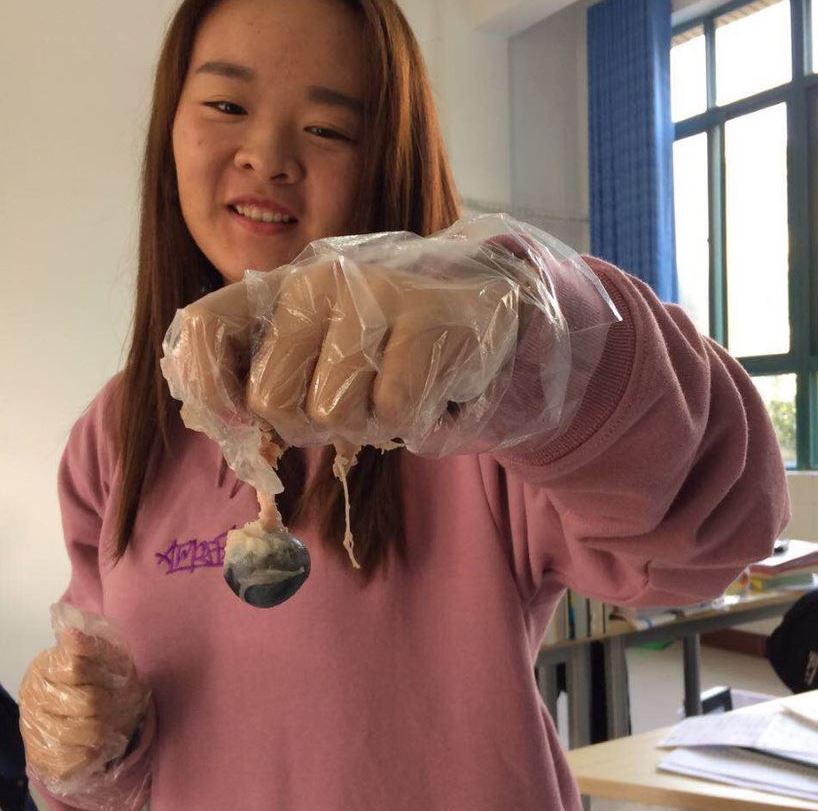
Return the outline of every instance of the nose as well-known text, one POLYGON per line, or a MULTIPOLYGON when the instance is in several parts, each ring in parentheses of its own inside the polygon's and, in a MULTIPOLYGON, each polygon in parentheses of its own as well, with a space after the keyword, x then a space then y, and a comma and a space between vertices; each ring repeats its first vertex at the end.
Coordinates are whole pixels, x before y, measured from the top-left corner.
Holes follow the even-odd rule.
POLYGON ((284 183, 294 183, 301 179, 304 173, 295 138, 285 130, 261 126, 256 126, 249 132, 236 152, 234 161, 237 168, 245 172, 253 172, 265 181, 274 181, 284 183))

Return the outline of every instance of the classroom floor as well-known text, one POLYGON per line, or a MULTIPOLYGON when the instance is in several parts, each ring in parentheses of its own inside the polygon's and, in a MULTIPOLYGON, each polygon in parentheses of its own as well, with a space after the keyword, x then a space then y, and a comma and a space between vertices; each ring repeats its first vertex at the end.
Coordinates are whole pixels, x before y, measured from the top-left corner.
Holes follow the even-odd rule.
MULTIPOLYGON (((626 651, 631 701, 631 720, 634 734, 673 724, 679 721, 683 694, 682 644, 680 640, 661 650, 630 648, 626 651)), ((702 666, 701 674, 702 690, 721 685, 727 685, 733 688, 773 696, 790 695, 789 691, 779 680, 766 659, 725 651, 707 646, 701 646, 702 666)), ((597 799, 592 802, 592 811, 659 811, 658 807, 597 799)), ((567 711, 565 697, 561 695, 558 710, 560 731, 567 729, 567 711)), ((660 811, 671 811, 666 806, 660 811)))

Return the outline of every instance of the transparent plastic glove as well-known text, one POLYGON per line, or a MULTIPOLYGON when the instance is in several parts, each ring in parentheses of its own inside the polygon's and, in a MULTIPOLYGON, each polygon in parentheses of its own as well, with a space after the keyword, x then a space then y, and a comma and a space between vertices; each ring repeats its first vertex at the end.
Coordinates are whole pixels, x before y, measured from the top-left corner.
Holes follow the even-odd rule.
POLYGON ((572 419, 603 350, 608 327, 620 317, 602 286, 581 258, 549 235, 501 214, 467 218, 431 238, 395 233, 333 238, 312 243, 293 263, 269 273, 247 272, 244 281, 208 295, 178 313, 167 334, 161 364, 173 396, 182 401, 184 423, 216 439, 236 474, 270 496, 281 491, 281 484, 260 451, 265 431, 273 429, 284 443, 302 446, 334 444, 388 446, 397 439, 412 452, 429 455, 498 450, 532 438, 556 436, 572 419), (516 378, 526 392, 510 390, 516 378))
POLYGON ((121 763, 129 743, 147 710, 150 693, 139 677, 124 641, 107 618, 83 611, 66 603, 57 603, 51 607, 52 625, 58 645, 38 654, 25 674, 20 691, 20 725, 30 774, 42 782, 49 792, 78 807, 92 811, 140 811, 145 801, 151 773, 146 767, 138 777, 130 774, 123 780, 121 763))

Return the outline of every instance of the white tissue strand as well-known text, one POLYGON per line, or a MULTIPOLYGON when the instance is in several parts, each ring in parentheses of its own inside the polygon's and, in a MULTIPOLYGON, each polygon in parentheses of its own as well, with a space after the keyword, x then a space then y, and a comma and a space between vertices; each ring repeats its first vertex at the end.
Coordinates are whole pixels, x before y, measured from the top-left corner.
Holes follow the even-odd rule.
POLYGON ((355 570, 362 568, 354 555, 354 538, 351 530, 350 511, 350 502, 347 479, 349 471, 357 462, 357 455, 360 450, 360 446, 341 445, 336 443, 336 454, 333 465, 333 473, 341 483, 343 488, 345 504, 345 530, 343 545, 355 570))
POLYGON ((286 531, 281 514, 278 510, 274 497, 268 496, 260 491, 257 491, 257 499, 260 509, 258 522, 262 529, 267 532, 272 532, 278 530, 286 531))

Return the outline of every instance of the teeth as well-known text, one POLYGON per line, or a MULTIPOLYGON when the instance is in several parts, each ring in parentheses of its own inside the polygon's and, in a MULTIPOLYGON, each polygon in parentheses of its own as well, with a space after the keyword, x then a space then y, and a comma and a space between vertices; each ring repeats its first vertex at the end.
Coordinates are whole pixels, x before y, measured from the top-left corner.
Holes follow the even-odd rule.
POLYGON ((257 222, 274 223, 288 223, 294 220, 288 215, 277 212, 271 212, 255 207, 234 206, 235 211, 242 216, 257 222))

